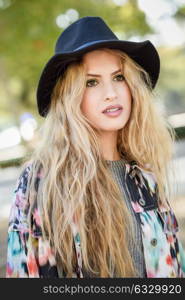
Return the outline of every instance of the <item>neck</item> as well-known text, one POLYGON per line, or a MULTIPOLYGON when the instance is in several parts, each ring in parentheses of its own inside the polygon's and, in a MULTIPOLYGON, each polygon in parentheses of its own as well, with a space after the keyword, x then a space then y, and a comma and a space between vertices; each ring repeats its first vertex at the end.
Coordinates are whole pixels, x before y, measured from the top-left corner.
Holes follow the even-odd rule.
POLYGON ((101 151, 102 151, 104 159, 106 160, 110 160, 112 161, 116 160, 120 160, 121 158, 119 153, 117 149, 117 138, 118 132, 112 131, 114 132, 106 132, 106 133, 101 135, 100 142, 101 151))

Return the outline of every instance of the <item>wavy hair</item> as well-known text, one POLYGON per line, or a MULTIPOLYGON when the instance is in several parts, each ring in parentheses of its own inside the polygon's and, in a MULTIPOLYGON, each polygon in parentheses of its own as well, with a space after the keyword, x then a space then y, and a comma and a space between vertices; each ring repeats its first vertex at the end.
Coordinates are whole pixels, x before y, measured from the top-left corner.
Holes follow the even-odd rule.
MULTIPOLYGON (((49 240, 55 251, 56 256, 68 278, 71 277, 75 267, 75 251, 73 245, 73 237, 70 224, 73 218, 77 221, 81 244, 83 264, 86 271, 90 273, 95 277, 133 277, 137 275, 128 247, 128 232, 130 239, 134 239, 132 222, 125 203, 119 189, 111 175, 106 162, 100 150, 98 141, 99 135, 98 130, 93 128, 88 119, 82 114, 81 105, 83 94, 86 87, 86 77, 83 58, 69 64, 63 76, 59 78, 52 93, 50 109, 39 131, 40 139, 30 158, 33 164, 33 179, 30 189, 34 189, 34 180, 39 165, 43 168, 42 188, 38 194, 37 199, 42 206, 42 228, 44 236, 49 240)), ((124 156, 128 162, 135 160, 140 167, 155 174, 159 190, 159 200, 165 203, 166 199, 167 166, 171 158, 172 152, 173 132, 163 117, 156 111, 150 79, 147 73, 127 55, 119 50, 105 48, 103 50, 119 56, 124 75, 132 95, 132 109, 130 118, 124 128, 119 130, 117 145, 120 156, 124 156)), ((34 204, 34 199, 30 199, 30 203, 34 204)))

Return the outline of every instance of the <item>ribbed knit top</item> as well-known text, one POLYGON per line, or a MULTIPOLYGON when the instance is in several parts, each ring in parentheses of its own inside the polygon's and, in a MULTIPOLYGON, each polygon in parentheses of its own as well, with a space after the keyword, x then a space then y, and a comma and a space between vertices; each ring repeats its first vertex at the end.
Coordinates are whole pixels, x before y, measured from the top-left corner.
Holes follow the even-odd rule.
POLYGON ((126 205, 130 213, 131 217, 133 221, 134 231, 134 235, 135 233, 134 240, 137 242, 133 244, 133 242, 129 240, 129 249, 134 262, 135 266, 138 271, 138 276, 135 277, 145 277, 145 272, 144 255, 142 247, 142 243, 141 230, 139 220, 139 214, 136 214, 133 209, 130 200, 126 194, 125 191, 124 183, 125 179, 125 170, 124 165, 126 161, 123 157, 119 160, 114 161, 106 160, 108 164, 108 168, 109 168, 121 191, 122 196, 123 194, 123 199, 126 203, 126 205))

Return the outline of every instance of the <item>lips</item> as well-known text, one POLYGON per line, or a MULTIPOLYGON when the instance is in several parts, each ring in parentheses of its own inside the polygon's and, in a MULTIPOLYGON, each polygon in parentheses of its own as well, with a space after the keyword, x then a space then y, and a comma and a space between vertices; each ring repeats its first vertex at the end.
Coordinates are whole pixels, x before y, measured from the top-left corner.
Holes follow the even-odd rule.
POLYGON ((107 106, 102 112, 103 113, 105 113, 107 110, 115 108, 121 109, 124 108, 120 105, 109 105, 111 106, 107 106))

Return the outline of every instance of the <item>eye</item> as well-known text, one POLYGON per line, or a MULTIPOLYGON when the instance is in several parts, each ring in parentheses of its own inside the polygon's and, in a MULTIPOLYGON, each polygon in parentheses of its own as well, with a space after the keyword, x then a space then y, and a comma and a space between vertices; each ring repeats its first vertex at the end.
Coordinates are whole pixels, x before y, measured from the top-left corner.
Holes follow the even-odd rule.
POLYGON ((122 81, 126 79, 125 78, 123 74, 120 74, 118 75, 114 78, 118 78, 118 81, 122 81))
POLYGON ((98 82, 94 79, 90 79, 92 80, 88 80, 86 83, 86 86, 89 87, 95 86, 95 84, 93 83, 98 82))

